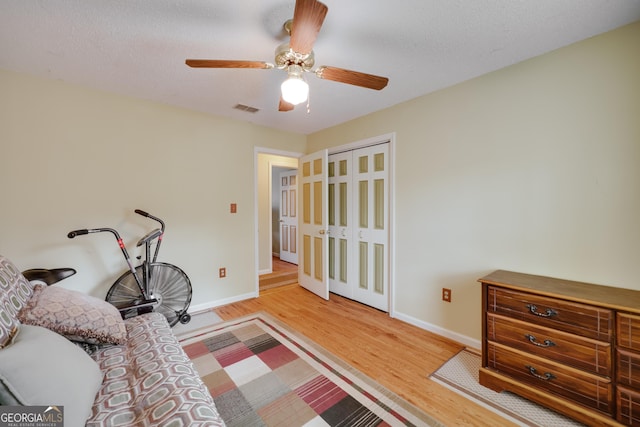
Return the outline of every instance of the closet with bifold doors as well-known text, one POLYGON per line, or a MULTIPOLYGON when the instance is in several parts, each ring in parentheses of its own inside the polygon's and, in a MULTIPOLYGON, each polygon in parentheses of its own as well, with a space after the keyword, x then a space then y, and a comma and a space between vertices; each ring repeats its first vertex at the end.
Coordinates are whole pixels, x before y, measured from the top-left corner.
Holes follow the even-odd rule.
POLYGON ((389 311, 389 186, 390 175, 389 166, 389 141, 365 147, 331 154, 328 157, 327 173, 328 183, 327 201, 328 215, 328 268, 329 290, 334 293, 360 302, 386 312, 389 311))

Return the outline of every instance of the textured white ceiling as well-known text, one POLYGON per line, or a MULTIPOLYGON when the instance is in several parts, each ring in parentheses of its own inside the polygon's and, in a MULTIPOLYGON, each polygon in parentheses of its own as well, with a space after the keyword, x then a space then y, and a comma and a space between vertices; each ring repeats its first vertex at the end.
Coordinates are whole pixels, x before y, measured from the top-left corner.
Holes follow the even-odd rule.
POLYGON ((287 38, 281 25, 293 16, 294 0, 0 0, 0 68, 64 81, 299 133, 308 134, 434 91, 613 29, 640 19, 640 0, 325 0, 329 11, 314 48, 317 65, 328 65, 390 77, 389 85, 380 92, 324 80, 307 75, 310 86, 310 112, 301 104, 292 112, 278 112, 279 86, 287 75, 281 70, 260 70, 192 69, 183 64, 186 58, 257 60, 272 62, 274 49, 287 38), (253 114, 233 109, 239 103, 259 108, 259 112, 253 114))

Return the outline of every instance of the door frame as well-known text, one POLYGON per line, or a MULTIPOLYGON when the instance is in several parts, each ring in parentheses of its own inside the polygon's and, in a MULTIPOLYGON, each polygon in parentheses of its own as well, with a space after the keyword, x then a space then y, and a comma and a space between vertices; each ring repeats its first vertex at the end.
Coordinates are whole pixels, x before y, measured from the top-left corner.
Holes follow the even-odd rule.
MULTIPOLYGON (((396 223, 395 218, 396 206, 395 197, 396 189, 395 168, 396 134, 392 132, 333 147, 327 147, 328 155, 387 142, 389 143, 389 259, 389 316, 395 319, 396 261, 396 248, 395 229, 396 223)), ((254 147, 254 236, 255 269, 256 273, 255 280, 255 296, 259 297, 259 239, 258 226, 259 222, 258 165, 258 154, 264 154, 295 158, 301 158, 306 153, 279 150, 262 147, 254 147)), ((271 237, 269 233, 269 245, 271 248, 271 237)), ((271 165, 269 171, 269 179, 271 179, 271 165)), ((272 216, 269 209, 270 223, 272 216)), ((271 192, 271 185, 269 185, 269 192, 271 192)))
MULTIPOLYGON (((280 150, 262 147, 254 147, 254 267, 256 272, 255 283, 255 296, 259 296, 259 275, 268 273, 268 271, 262 272, 260 269, 260 245, 259 220, 259 212, 260 192, 258 171, 259 163, 259 155, 270 155, 298 159, 304 155, 304 153, 287 151, 280 150)), ((272 172, 274 167, 290 167, 290 164, 268 161, 268 200, 271 201, 273 197, 272 190, 272 172)), ((272 241, 271 230, 269 229, 265 239, 268 239, 269 248, 272 248, 272 241)), ((273 221, 271 209, 268 210, 269 225, 273 221)))
POLYGON ((388 228, 389 234, 389 309, 388 313, 390 317, 395 318, 395 291, 396 275, 395 271, 396 261, 395 226, 395 161, 396 137, 394 132, 360 140, 342 145, 328 148, 328 154, 330 155, 389 142, 389 226, 388 228))

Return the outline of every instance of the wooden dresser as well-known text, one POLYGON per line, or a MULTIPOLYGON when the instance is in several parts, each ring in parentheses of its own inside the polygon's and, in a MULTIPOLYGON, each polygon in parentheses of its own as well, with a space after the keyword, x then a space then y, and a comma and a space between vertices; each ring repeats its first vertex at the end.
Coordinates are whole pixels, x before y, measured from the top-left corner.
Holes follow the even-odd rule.
POLYGON ((508 390, 566 415, 588 425, 627 425, 640 426, 640 291, 636 291, 499 270, 482 278, 483 318, 482 363, 479 375, 481 384, 496 391, 508 390))

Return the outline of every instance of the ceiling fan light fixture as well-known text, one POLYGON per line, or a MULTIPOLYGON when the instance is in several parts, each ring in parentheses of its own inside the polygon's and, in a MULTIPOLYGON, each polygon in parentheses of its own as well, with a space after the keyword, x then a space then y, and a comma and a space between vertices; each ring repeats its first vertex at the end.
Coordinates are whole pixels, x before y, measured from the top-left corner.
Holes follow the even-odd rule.
POLYGON ((289 67, 288 78, 281 84, 281 90, 282 98, 287 102, 294 105, 299 104, 307 100, 309 91, 308 83, 302 78, 302 68, 299 66, 293 65, 289 67))
POLYGON ((283 82, 281 86, 282 98, 287 102, 294 105, 297 105, 307 100, 309 91, 309 86, 301 77, 291 76, 283 82))
POLYGON ((288 77, 281 85, 281 95, 278 107, 278 111, 292 111, 296 105, 307 101, 307 108, 309 112, 309 86, 303 77, 306 72, 314 72, 318 78, 370 89, 380 90, 387 86, 388 78, 335 67, 323 66, 315 71, 312 70, 315 63, 313 47, 328 11, 328 7, 319 0, 295 0, 294 14, 293 19, 285 22, 284 29, 289 35, 289 40, 279 45, 275 51, 275 63, 271 64, 263 61, 187 59, 186 65, 196 68, 229 68, 242 69, 246 68, 267 69, 275 68, 279 70, 287 71, 288 77))

